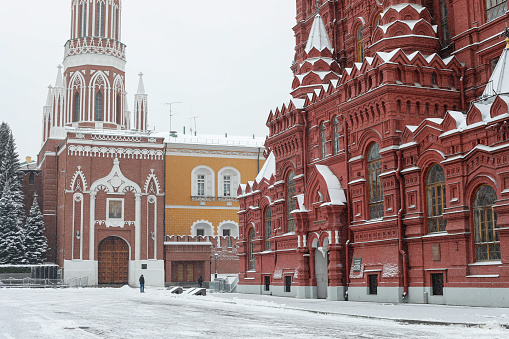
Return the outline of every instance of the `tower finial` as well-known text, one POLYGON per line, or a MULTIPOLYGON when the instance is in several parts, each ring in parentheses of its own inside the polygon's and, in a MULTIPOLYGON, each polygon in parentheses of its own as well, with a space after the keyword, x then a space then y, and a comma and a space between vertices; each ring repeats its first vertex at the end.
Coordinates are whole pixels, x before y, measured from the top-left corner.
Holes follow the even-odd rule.
POLYGON ((139 74, 139 82, 138 87, 137 94, 145 94, 145 90, 143 80, 143 74, 141 71, 139 74))

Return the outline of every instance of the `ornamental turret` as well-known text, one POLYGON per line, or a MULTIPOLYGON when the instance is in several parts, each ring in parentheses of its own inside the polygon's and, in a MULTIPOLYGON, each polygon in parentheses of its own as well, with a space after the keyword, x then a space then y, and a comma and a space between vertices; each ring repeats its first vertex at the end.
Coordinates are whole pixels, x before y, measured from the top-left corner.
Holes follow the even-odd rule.
POLYGON ((135 96, 134 113, 134 129, 141 131, 146 131, 148 127, 147 121, 148 101, 148 96, 145 92, 145 89, 143 81, 143 73, 139 73, 139 80, 137 92, 135 96))

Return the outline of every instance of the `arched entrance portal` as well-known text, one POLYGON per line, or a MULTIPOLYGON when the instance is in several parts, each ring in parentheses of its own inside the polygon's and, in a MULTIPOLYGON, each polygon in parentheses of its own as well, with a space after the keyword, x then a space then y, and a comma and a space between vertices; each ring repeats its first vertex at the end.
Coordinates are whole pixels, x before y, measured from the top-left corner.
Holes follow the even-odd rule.
POLYGON ((112 236, 105 239, 99 244, 98 255, 98 284, 128 284, 129 247, 128 244, 121 238, 112 236))

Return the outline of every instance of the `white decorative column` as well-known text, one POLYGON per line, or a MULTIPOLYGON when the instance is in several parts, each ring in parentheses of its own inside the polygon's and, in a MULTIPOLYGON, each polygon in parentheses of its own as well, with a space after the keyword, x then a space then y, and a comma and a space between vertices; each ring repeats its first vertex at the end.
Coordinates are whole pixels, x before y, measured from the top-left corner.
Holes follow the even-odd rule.
POLYGON ((135 260, 140 260, 141 246, 141 193, 136 193, 135 196, 135 260))
POLYGON ((90 218, 89 239, 89 260, 94 260, 95 246, 95 201, 97 192, 90 192, 90 218))

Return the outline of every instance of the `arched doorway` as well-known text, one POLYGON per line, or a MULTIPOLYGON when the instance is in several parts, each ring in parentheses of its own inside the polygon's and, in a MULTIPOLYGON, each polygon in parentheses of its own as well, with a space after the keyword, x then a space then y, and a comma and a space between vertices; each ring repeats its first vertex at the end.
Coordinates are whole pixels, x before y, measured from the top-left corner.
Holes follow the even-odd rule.
POLYGON ((99 244, 98 255, 98 284, 128 284, 129 245, 121 238, 112 236, 105 239, 99 244))

